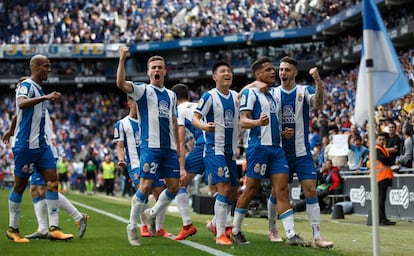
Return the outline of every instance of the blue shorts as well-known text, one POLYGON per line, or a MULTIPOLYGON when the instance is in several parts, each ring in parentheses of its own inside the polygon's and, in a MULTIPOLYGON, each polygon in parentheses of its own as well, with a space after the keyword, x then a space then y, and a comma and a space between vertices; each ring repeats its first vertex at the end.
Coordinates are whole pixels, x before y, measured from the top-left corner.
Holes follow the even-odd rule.
POLYGON ((203 174, 205 170, 204 157, 204 144, 198 144, 200 145, 195 145, 195 146, 189 153, 186 157, 185 162, 185 168, 187 172, 197 174, 203 174))
POLYGON ((300 157, 292 156, 287 156, 287 159, 289 167, 290 174, 289 177, 289 183, 292 183, 293 179, 293 174, 296 173, 299 181, 300 182, 304 180, 310 179, 311 180, 316 180, 317 178, 317 174, 312 157, 308 155, 300 157))
POLYGON ((35 149, 29 149, 13 148, 14 159, 15 163, 14 175, 21 178, 28 179, 32 172, 32 169, 35 168, 39 172, 47 170, 56 170, 56 161, 51 150, 49 146, 46 146, 41 148, 35 149))
POLYGON ((140 178, 151 179, 155 180, 159 179, 168 178, 180 178, 180 170, 177 151, 169 149, 152 149, 148 148, 141 150, 141 155, 140 162, 141 166, 140 171, 140 178))
POLYGON ((236 186, 238 187, 240 185, 239 180, 236 161, 228 157, 221 155, 210 154, 206 153, 204 160, 208 176, 210 174, 212 178, 210 183, 213 185, 220 183, 230 182, 233 187, 236 186))
MULTIPOLYGON (((134 188, 137 188, 140 183, 140 179, 139 175, 140 171, 140 168, 135 168, 131 170, 130 167, 130 165, 128 165, 128 170, 129 176, 132 182, 134 188)), ((163 179, 156 179, 153 184, 152 187, 161 187, 165 185, 163 179)))
POLYGON ((284 150, 280 147, 266 146, 260 146, 256 147, 248 147, 246 151, 246 159, 247 163, 246 168, 246 176, 256 179, 264 179, 274 174, 289 174, 288 164, 286 159, 284 150))
POLYGON ((33 186, 46 186, 46 183, 42 177, 39 172, 35 171, 34 170, 30 178, 30 185, 33 186))

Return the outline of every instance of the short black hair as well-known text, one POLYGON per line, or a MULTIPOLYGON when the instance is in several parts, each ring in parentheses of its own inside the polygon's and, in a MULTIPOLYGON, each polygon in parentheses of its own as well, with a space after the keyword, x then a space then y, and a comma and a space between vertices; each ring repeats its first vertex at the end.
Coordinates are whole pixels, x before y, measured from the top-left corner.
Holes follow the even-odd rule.
POLYGON ((258 59, 252 64, 251 69, 253 73, 253 74, 258 70, 262 68, 264 63, 272 63, 272 59, 269 57, 263 56, 265 57, 262 57, 258 59))
POLYGON ((231 69, 230 65, 226 62, 222 61, 218 61, 220 62, 215 63, 212 68, 212 73, 214 73, 218 67, 222 66, 226 66, 231 69))
POLYGON ((180 84, 176 84, 170 89, 176 94, 177 98, 178 99, 187 99, 189 98, 189 94, 188 93, 189 89, 187 85, 179 83, 180 84))
POLYGON ((289 56, 287 56, 283 57, 280 61, 280 63, 281 63, 285 62, 295 66, 296 68, 298 64, 298 63, 294 58, 289 56))

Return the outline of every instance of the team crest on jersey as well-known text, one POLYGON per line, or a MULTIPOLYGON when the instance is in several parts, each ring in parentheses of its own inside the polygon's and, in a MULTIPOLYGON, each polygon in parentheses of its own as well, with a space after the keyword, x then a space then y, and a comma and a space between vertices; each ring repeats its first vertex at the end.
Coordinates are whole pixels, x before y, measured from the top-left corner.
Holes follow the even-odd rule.
POLYGON ((255 173, 259 173, 261 169, 261 165, 258 163, 256 163, 254 167, 254 171, 255 173))
POLYGON ((223 177, 224 175, 224 171, 222 167, 219 167, 217 171, 217 173, 219 177, 223 177))
POLYGON ((19 94, 22 94, 27 95, 28 91, 28 88, 25 86, 20 86, 19 89, 19 94))
POLYGON ((246 96, 243 94, 240 100, 240 103, 243 107, 246 103, 246 96))
POLYGON ((200 99, 198 103, 198 107, 200 107, 204 104, 204 100, 202 99, 200 99))
POLYGON ((303 100, 303 95, 304 94, 300 93, 298 95, 298 102, 302 102, 303 100))
POLYGON ((150 168, 150 167, 149 163, 145 163, 143 166, 143 171, 145 172, 149 172, 150 168))

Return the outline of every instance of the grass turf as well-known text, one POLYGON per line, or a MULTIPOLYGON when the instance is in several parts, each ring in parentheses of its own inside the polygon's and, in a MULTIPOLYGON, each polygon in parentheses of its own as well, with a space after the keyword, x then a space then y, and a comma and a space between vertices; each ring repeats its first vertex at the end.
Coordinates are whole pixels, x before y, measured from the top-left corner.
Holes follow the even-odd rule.
MULTIPOLYGON (((26 244, 20 244, 14 243, 6 238, 5 234, 8 224, 8 200, 9 190, 0 190, 0 233, 4 235, 0 242, 0 255, 4 256, 33 255, 85 256, 122 255, 221 255, 229 254, 234 255, 366 255, 372 255, 372 228, 366 225, 366 216, 346 215, 344 220, 331 220, 330 215, 322 214, 321 230, 324 236, 335 242, 335 247, 331 250, 287 246, 283 243, 270 243, 267 238, 267 220, 263 218, 245 218, 243 230, 251 244, 247 245, 220 246, 216 245, 212 235, 205 227, 206 222, 210 219, 211 215, 196 214, 192 215, 193 222, 198 229, 197 234, 182 243, 166 238, 159 237, 147 238, 140 238, 142 245, 138 247, 131 247, 126 238, 126 222, 129 216, 129 198, 113 197, 107 197, 99 194, 92 196, 81 195, 75 192, 67 195, 69 199, 73 200, 80 211, 88 213, 90 217, 87 231, 83 239, 78 238, 78 233, 73 220, 68 214, 62 211, 60 213, 60 225, 64 232, 74 234, 76 238, 71 241, 65 242, 60 241, 36 240, 26 244), (185 244, 188 240, 203 248, 198 249, 185 244), (101 212, 94 211, 91 207, 101 210, 101 212), (205 252, 211 248, 217 251, 205 252)), ((413 222, 399 220, 396 226, 380 227, 381 255, 411 255, 414 250, 412 239, 413 222)), ((29 193, 25 192, 23 199, 20 223, 20 230, 22 234, 29 234, 36 230, 37 225, 29 193)), ((306 213, 295 213, 295 228, 298 233, 307 240, 311 239, 311 232, 306 213)), ((178 234, 181 227, 181 219, 172 206, 166 218, 165 228, 174 234, 178 234)), ((278 229, 283 231, 282 222, 278 221, 278 229)))

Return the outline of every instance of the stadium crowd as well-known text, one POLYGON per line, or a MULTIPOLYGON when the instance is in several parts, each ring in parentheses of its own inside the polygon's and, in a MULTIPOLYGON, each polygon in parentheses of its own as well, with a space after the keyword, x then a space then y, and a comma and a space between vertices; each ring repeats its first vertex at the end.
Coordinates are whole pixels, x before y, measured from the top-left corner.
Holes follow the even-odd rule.
POLYGON ((358 0, 346 0, 342 1, 326 0, 300 1, 286 0, 272 1, 268 0, 258 1, 225 1, 177 0, 173 1, 157 0, 136 1, 132 0, 125 1, 115 0, 94 1, 90 0, 43 1, 39 4, 32 0, 30 1, 8 1, 0 3, 0 44, 33 43, 111 43, 115 42, 128 43, 135 43, 145 41, 163 41, 193 37, 220 36, 237 33, 277 30, 277 29, 303 27, 314 25, 354 5, 358 0))
MULTIPOLYGON (((54 102, 50 109, 56 135, 59 152, 72 162, 77 162, 81 159, 85 159, 91 147, 99 163, 103 161, 105 155, 110 154, 116 160, 113 140, 113 129, 116 121, 127 113, 126 100, 117 93, 102 93, 96 91, 92 93, 77 92, 64 93, 65 100, 60 102, 54 102)), ((313 132, 309 139, 316 150, 315 158, 318 154, 318 145, 322 144, 324 136, 329 139, 332 133, 351 133, 357 76, 357 68, 349 71, 344 71, 326 76, 323 80, 325 84, 325 101, 324 108, 320 110, 313 110, 310 126, 313 132)), ((381 124, 379 128, 387 133, 389 123, 394 121, 397 129, 396 133, 404 142, 403 135, 404 130, 411 136, 414 132, 414 93, 385 106, 379 106, 376 111, 377 121, 381 124)), ((15 111, 15 100, 11 91, 9 95, 4 97, 0 105, 1 110, 0 127, 0 135, 1 137, 10 125, 12 116, 15 111)), ((399 57, 412 87, 414 83, 414 49, 407 52, 401 52, 399 57)), ((12 173, 13 163, 11 148, 0 141, 0 171, 12 173)), ((367 147, 367 129, 359 128, 357 132, 362 137, 362 141, 367 147)), ((204 91, 191 91, 192 101, 197 101, 204 91)), ((348 169, 347 159, 343 159, 338 163, 334 161, 334 165, 348 169)), ((199 86, 200 90, 205 90, 207 86, 199 86)))

